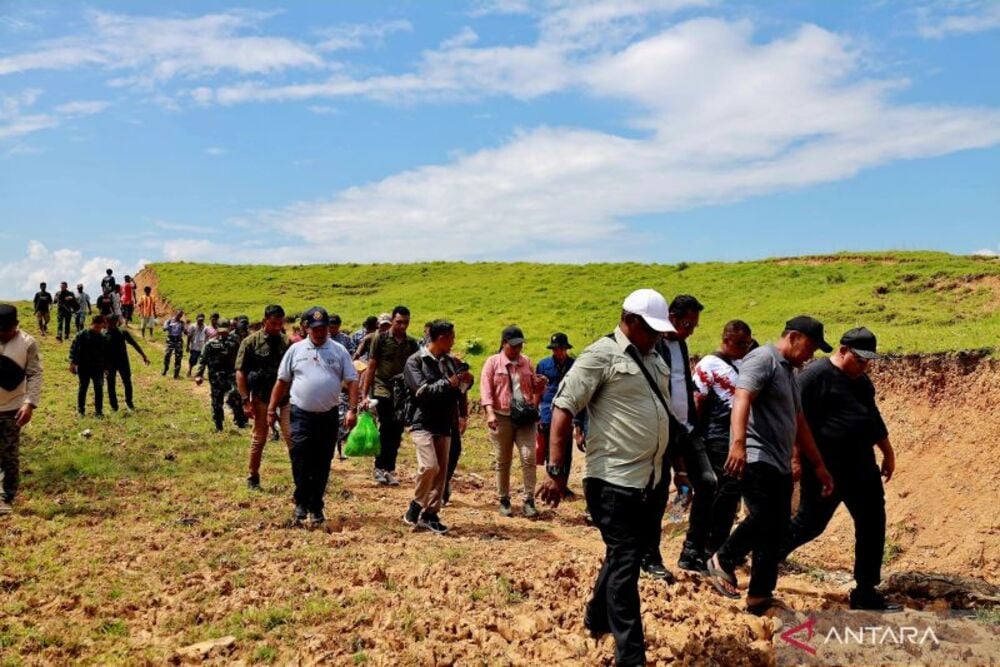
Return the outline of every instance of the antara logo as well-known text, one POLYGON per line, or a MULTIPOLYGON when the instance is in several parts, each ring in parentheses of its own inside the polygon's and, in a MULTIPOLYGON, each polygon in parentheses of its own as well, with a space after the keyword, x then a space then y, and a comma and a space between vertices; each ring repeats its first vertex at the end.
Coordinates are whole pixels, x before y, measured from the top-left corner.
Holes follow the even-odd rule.
MULTIPOLYGON (((940 643, 932 627, 919 628, 912 626, 900 626, 896 628, 888 626, 861 626, 853 628, 846 626, 842 628, 832 627, 822 636, 824 644, 836 643, 842 645, 870 645, 875 646, 889 644, 909 644, 921 646, 929 642, 939 646, 940 643)), ((806 621, 781 633, 780 638, 790 645, 815 656, 818 650, 808 642, 817 634, 815 628, 817 621, 816 617, 809 617, 806 621), (804 633, 804 637, 798 636, 804 633)))
POLYGON ((814 628, 817 622, 815 617, 809 617, 809 619, 802 623, 783 632, 780 636, 784 641, 794 647, 813 655, 817 652, 815 648, 809 644, 795 638, 795 635, 803 631, 807 633, 805 639, 807 641, 812 639, 815 633, 814 628))

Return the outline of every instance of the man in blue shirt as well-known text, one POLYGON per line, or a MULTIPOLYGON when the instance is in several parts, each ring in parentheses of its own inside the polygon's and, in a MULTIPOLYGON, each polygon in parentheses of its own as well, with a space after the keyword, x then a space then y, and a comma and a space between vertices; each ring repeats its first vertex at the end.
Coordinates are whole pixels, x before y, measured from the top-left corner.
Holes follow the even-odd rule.
POLYGON ((281 360, 267 410, 268 427, 273 426, 277 418, 277 409, 290 389, 290 455, 295 488, 294 497, 296 503, 293 521, 298 525, 308 517, 313 527, 325 522, 323 497, 326 489, 339 426, 339 405, 343 382, 348 384, 349 410, 345 419, 345 428, 350 429, 355 425, 358 396, 358 376, 350 356, 342 345, 330 339, 330 319, 326 309, 315 307, 304 313, 303 320, 307 323, 308 337, 290 346, 281 360))
MULTIPOLYGON (((541 359, 536 366, 536 373, 547 378, 548 382, 540 404, 540 420, 538 424, 538 439, 544 453, 544 465, 549 463, 549 440, 552 417, 552 403, 561 381, 573 365, 575 359, 569 356, 568 351, 573 348, 565 333, 553 333, 547 348, 552 351, 552 356, 541 359)), ((579 447, 583 442, 583 432, 580 414, 574 420, 573 436, 579 447)), ((568 471, 571 467, 573 446, 568 441, 565 448, 564 466, 568 471)), ((570 498, 575 495, 568 487, 563 497, 570 498)))

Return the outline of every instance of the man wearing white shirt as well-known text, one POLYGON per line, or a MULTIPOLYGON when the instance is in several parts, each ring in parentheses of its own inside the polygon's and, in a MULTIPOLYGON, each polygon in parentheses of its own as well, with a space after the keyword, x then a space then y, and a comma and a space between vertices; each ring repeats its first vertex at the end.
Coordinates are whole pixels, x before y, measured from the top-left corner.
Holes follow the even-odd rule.
POLYGON ((297 524, 308 518, 313 526, 324 523, 324 496, 338 432, 339 406, 343 382, 348 384, 349 410, 345 419, 345 428, 350 429, 355 425, 358 397, 357 374, 350 355, 342 345, 329 338, 330 322, 327 310, 315 306, 302 315, 308 329, 308 337, 290 346, 282 358, 267 410, 268 425, 272 426, 276 420, 278 406, 290 390, 290 456, 295 487, 294 496, 296 505, 293 520, 297 524))

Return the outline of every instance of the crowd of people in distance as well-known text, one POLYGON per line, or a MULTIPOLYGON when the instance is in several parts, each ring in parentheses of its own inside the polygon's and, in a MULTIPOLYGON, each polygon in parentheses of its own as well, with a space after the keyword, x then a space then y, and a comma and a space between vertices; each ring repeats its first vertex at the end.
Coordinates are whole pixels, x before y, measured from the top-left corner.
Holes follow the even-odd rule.
MULTIPOLYGON (((876 336, 863 326, 844 332, 836 349, 826 341, 823 324, 810 316, 791 317, 775 342, 759 346, 747 321, 732 319, 723 326, 717 350, 692 362, 686 343, 698 327, 704 307, 694 295, 677 295, 669 304, 659 292, 649 288, 633 291, 623 301, 618 326, 574 357, 568 335, 553 332, 546 348, 552 353, 535 364, 523 353, 525 334, 516 324, 502 329, 498 351, 486 359, 477 378, 454 351, 456 328, 444 318, 426 322, 421 340, 409 334, 411 312, 405 305, 366 319, 357 332, 343 332, 341 318, 318 305, 290 318, 280 305, 267 305, 260 320, 198 315, 190 323, 178 309, 160 327, 165 335, 162 374, 179 380, 185 352, 189 375, 200 385, 207 371, 214 427, 222 432, 227 404, 237 427, 252 426, 246 484, 259 490, 261 461, 269 435, 286 443, 294 486, 293 524, 315 526, 324 523, 324 497, 336 448, 364 410, 378 422, 379 452, 370 471, 376 485, 398 487, 397 459, 406 432, 416 453, 415 485, 401 520, 413 527, 442 535, 450 530, 442 521, 470 415, 470 391, 476 383, 494 458, 497 513, 512 517, 511 471, 516 458, 520 471, 519 514, 539 518, 536 498, 553 508, 576 494, 568 486, 574 448, 585 454, 582 490, 588 515, 606 545, 606 554, 582 621, 593 636, 614 635, 617 665, 645 664, 638 581, 640 575, 674 583, 661 551, 662 525, 672 486, 678 502, 689 505, 689 522, 676 567, 706 578, 722 596, 740 598, 736 569, 750 560, 746 611, 760 615, 781 604, 774 596, 781 560, 822 533, 841 502, 854 519, 856 536, 853 609, 898 611, 878 590, 886 524, 883 481, 892 478, 896 459, 866 369, 878 357, 876 336), (793 483, 801 483, 801 501, 792 516, 793 483), (818 349, 832 356, 810 361, 818 349)), ((42 286, 33 303, 40 333, 46 336, 50 306, 58 308, 57 339, 69 339, 69 320, 76 318, 77 331, 69 350, 70 370, 79 377, 78 411, 83 416, 89 388, 94 387, 94 414, 102 415, 104 380, 112 410, 117 410, 116 378, 121 378, 127 411, 134 409, 128 345, 149 365, 149 359, 128 329, 135 307, 139 312, 143 340, 157 328, 157 303, 147 286, 140 298, 130 277, 119 286, 109 268, 88 329, 81 320, 93 310, 81 284, 74 295, 63 281, 54 298, 42 286)), ((18 482, 18 435, 38 403, 42 375, 36 341, 19 329, 16 308, 0 304, 0 469, 3 473, 2 514, 10 513, 18 482)))

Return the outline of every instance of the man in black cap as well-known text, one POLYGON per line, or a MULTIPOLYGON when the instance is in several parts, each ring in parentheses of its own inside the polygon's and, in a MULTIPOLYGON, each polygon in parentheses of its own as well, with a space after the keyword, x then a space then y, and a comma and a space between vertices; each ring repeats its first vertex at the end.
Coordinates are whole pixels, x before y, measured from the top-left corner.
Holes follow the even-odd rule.
POLYGON ((53 299, 52 294, 47 291, 47 283, 41 282, 39 291, 33 296, 33 304, 34 312, 39 329, 42 336, 47 336, 47 327, 50 320, 50 310, 53 303, 53 299))
POLYGON ((85 414, 86 398, 90 384, 93 384, 95 396, 95 416, 103 417, 103 397, 104 379, 107 362, 107 340, 103 334, 106 318, 102 315, 96 315, 92 318, 91 327, 77 334, 71 346, 69 356, 71 373, 77 375, 79 380, 78 397, 78 412, 81 417, 85 414))
POLYGON ((19 442, 20 430, 29 423, 41 397, 42 381, 42 369, 37 342, 29 335, 19 330, 16 306, 0 303, 0 470, 3 474, 2 492, 0 496, 0 516, 12 513, 11 506, 19 486, 19 442))
POLYGON ((277 410, 288 394, 290 398, 290 454, 294 484, 295 513, 292 520, 299 524, 308 517, 313 526, 324 523, 324 497, 339 426, 339 408, 342 384, 347 383, 349 408, 345 420, 345 428, 351 429, 356 422, 358 395, 356 370, 346 348, 329 339, 330 321, 327 311, 320 307, 313 307, 304 314, 303 319, 307 324, 308 337, 288 347, 281 360, 267 409, 268 426, 277 422, 277 410))
POLYGON ((797 548, 822 534, 838 506, 843 502, 852 516, 855 527, 855 559, 854 576, 857 586, 850 594, 850 608, 883 611, 900 611, 902 606, 887 601, 876 589, 880 581, 886 521, 882 475, 889 482, 895 469, 895 457, 886 426, 875 402, 875 389, 866 372, 871 360, 877 359, 875 334, 863 327, 847 331, 840 341, 840 347, 831 357, 818 360, 806 367, 799 375, 803 410, 835 485, 834 493, 825 497, 821 494, 820 484, 810 469, 802 470, 800 504, 782 547, 781 558, 786 557, 797 548), (882 452, 882 467, 877 466, 874 452, 876 445, 882 452))
POLYGON ((746 610, 755 614, 763 614, 776 603, 771 594, 776 584, 780 547, 785 537, 790 516, 793 482, 793 447, 805 455, 815 469, 817 484, 823 497, 833 492, 833 481, 823 462, 801 408, 799 388, 794 370, 810 359, 819 348, 828 353, 833 349, 824 339, 822 323, 808 316, 799 316, 788 321, 778 343, 765 345, 746 355, 741 367, 731 415, 731 446, 724 470, 728 475, 742 478, 742 492, 749 513, 708 562, 707 567, 713 584, 720 593, 732 598, 739 598, 734 567, 753 552, 746 610))
MULTIPOLYGON (((538 426, 538 434, 544 453, 544 465, 549 464, 549 441, 552 419, 552 402, 561 381, 573 365, 575 358, 570 356, 568 351, 573 348, 566 333, 558 332, 551 335, 547 349, 552 350, 552 355, 539 360, 536 367, 536 373, 547 378, 547 384, 539 408, 540 418, 538 426)), ((582 413, 574 418, 573 438, 579 447, 583 447, 583 421, 586 413, 582 413)), ((571 442, 567 442, 564 448, 564 467, 571 471, 573 447, 571 442)), ((571 499, 575 494, 567 486, 566 497, 571 499)))

